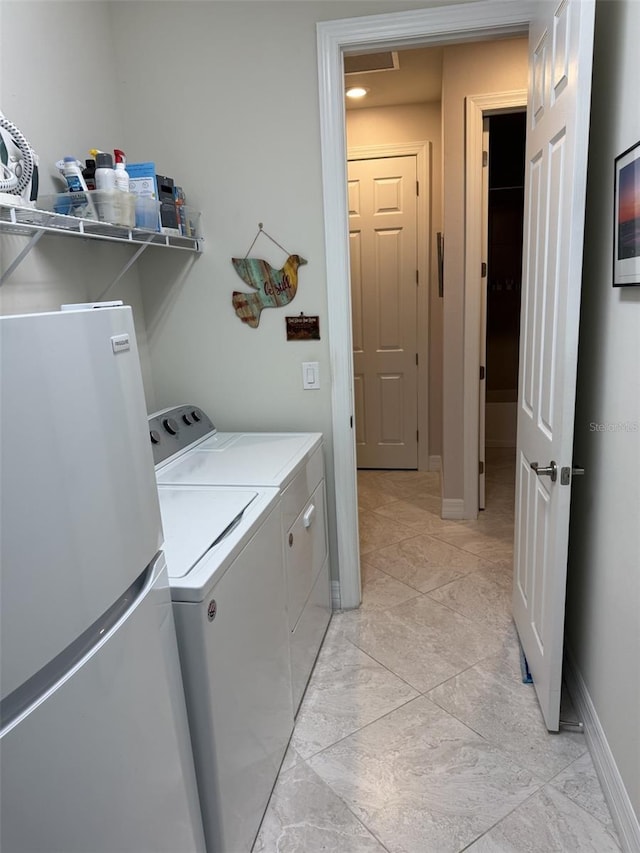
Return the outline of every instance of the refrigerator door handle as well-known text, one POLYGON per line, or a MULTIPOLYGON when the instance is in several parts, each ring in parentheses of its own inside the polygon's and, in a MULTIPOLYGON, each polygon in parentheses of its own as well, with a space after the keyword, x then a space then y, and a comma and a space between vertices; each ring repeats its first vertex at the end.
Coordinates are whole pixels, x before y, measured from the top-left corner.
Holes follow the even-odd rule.
POLYGON ((36 705, 66 676, 76 669, 99 645, 107 640, 112 632, 129 614, 145 595, 149 587, 154 583, 156 576, 155 570, 159 554, 154 559, 115 603, 75 640, 40 670, 19 687, 0 701, 0 739, 17 722, 28 709, 36 705))

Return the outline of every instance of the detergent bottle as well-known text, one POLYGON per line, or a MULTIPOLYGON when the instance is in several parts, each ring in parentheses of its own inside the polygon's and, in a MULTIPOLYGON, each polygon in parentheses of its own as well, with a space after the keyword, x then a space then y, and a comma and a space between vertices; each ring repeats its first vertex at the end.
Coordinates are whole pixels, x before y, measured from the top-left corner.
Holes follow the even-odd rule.
POLYGON ((60 170, 67 184, 69 191, 74 192, 87 191, 87 185, 82 174, 81 165, 73 156, 64 156, 60 170))

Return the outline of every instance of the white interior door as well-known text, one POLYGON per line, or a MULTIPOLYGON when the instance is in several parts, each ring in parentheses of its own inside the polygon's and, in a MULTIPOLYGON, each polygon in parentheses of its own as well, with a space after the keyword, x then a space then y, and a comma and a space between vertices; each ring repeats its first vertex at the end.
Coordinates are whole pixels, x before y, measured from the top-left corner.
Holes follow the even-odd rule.
POLYGON ((417 173, 415 155, 350 161, 348 165, 348 185, 354 374, 354 391, 357 464, 360 468, 401 468, 414 469, 418 467, 417 334, 417 173))
POLYGON ((530 73, 525 185, 525 210, 518 419, 513 614, 548 730, 558 730, 559 722, 575 394, 593 40, 594 0, 557 0, 535 3, 529 37, 530 73), (550 476, 557 465, 557 477, 550 476))

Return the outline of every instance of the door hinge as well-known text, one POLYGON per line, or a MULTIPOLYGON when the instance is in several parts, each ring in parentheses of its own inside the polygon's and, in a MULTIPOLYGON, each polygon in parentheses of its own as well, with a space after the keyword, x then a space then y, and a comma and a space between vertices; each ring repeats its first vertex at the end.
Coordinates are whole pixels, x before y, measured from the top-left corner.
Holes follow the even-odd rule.
POLYGON ((416 433, 416 442, 419 443, 419 430, 417 430, 416 433))
POLYGON ((350 428, 353 429, 353 416, 350 416, 350 428))
POLYGON ((480 381, 484 380, 485 378, 485 368, 484 366, 480 366, 480 381))
POLYGON ((488 152, 483 150, 482 155, 482 165, 483 167, 487 167, 488 163, 488 152))
POLYGON ((415 359, 416 367, 419 363, 419 355, 417 352, 415 355, 415 359))
POLYGON ((479 474, 482 475, 484 474, 484 461, 479 461, 479 474))
POLYGON ((486 262, 482 262, 481 267, 481 277, 484 278, 487 276, 487 266, 486 262))
POLYGON ((416 181, 416 195, 419 196, 419 181, 416 181))
POLYGON ((416 269, 416 285, 419 286, 419 271, 420 270, 416 269))

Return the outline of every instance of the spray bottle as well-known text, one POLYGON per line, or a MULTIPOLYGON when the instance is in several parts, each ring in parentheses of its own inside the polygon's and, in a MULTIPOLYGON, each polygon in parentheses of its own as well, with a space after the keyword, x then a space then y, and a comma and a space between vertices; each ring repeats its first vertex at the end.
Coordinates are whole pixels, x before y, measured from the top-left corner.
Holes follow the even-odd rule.
POLYGON ((114 149, 115 169, 115 188, 124 192, 129 192, 129 176, 125 169, 125 155, 123 151, 119 149, 114 149))

